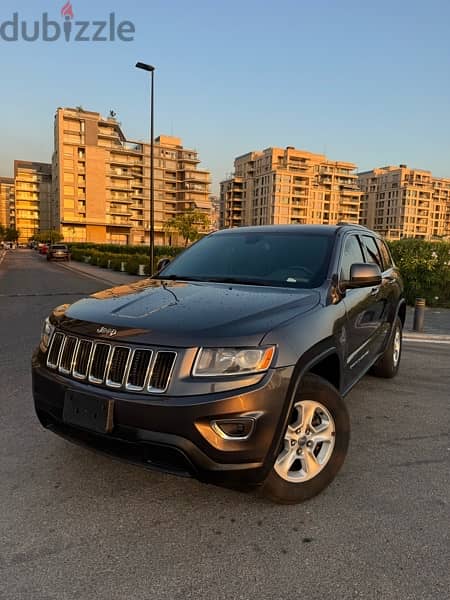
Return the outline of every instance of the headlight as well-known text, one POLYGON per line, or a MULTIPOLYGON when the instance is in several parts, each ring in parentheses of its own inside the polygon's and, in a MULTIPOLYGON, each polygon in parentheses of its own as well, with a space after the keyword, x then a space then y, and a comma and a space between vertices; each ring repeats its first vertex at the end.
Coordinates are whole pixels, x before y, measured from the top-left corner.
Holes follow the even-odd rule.
POLYGON ((40 348, 42 352, 46 352, 48 348, 50 341, 52 335, 54 330, 54 326, 50 322, 49 318, 46 318, 43 324, 41 333, 40 348))
POLYGON ((238 375, 263 372, 267 370, 270 366, 275 352, 275 346, 261 348, 201 348, 194 363, 193 376, 221 376, 238 375))

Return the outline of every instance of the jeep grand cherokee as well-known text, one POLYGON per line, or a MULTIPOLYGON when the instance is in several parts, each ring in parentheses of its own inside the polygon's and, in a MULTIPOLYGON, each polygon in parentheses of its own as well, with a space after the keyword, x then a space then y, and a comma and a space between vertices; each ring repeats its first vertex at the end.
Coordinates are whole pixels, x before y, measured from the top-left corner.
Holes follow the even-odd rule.
POLYGON ((44 323, 40 344, 33 356, 33 389, 36 412, 43 426, 73 441, 146 466, 232 487, 259 487, 270 499, 285 503, 300 502, 318 493, 331 482, 344 461, 349 441, 349 419, 343 398, 369 369, 377 376, 393 377, 399 368, 405 310, 401 279, 383 239, 361 226, 265 226, 218 231, 197 242, 148 280, 103 291, 70 305, 59 306, 44 323))

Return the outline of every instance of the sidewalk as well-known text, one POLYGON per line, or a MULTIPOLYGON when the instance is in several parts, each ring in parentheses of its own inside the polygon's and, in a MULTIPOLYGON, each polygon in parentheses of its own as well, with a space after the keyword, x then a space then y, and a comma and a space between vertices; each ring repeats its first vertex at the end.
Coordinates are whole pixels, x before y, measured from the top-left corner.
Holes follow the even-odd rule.
POLYGON ((125 285, 140 280, 145 279, 146 276, 131 275, 110 269, 103 268, 76 261, 71 261, 68 263, 59 263, 60 266, 69 270, 78 272, 102 282, 109 286, 125 285))
MULTIPOLYGON (((413 327, 414 307, 407 307, 406 321, 404 330, 406 339, 413 340, 423 340, 430 339, 445 341, 450 341, 450 309, 440 308, 425 308, 424 329, 422 333, 413 332, 413 327)), ((135 275, 131 275, 74 261, 69 263, 60 263, 62 267, 74 271, 84 274, 110 286, 122 285, 146 278, 135 275)))
POLYGON ((414 340, 421 340, 432 339, 450 342, 450 309, 444 308, 425 308, 424 325, 423 333, 413 332, 414 308, 412 307, 407 307, 406 321, 404 330, 407 339, 414 340))

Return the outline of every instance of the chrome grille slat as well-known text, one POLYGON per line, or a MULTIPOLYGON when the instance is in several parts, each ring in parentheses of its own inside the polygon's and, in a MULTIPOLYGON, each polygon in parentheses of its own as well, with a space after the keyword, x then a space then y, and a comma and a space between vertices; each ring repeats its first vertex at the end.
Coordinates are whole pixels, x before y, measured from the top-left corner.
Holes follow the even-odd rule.
POLYGON ((73 361, 75 356, 76 350, 78 343, 78 338, 71 336, 66 336, 65 340, 60 353, 59 364, 59 372, 66 374, 70 374, 72 370, 73 366, 73 361))
POLYGON ((61 350, 65 337, 65 335, 60 332, 55 332, 51 341, 50 347, 48 353, 47 362, 47 366, 55 370, 58 366, 60 355, 61 350))
POLYGON ((80 340, 78 345, 77 352, 74 362, 73 375, 74 378, 82 380, 86 378, 88 371, 90 363, 90 359, 93 346, 93 342, 88 340, 80 340))
POLYGON ((158 351, 152 370, 148 387, 148 391, 163 392, 167 389, 175 361, 176 353, 171 351, 158 351))
POLYGON ((47 358, 47 366, 53 370, 57 370, 61 375, 71 377, 79 381, 86 380, 90 383, 116 389, 122 389, 127 391, 160 394, 164 393, 168 388, 176 360, 177 352, 168 350, 156 350, 149 348, 134 348, 128 345, 112 344, 106 341, 100 341, 85 339, 76 335, 66 334, 61 331, 55 331, 50 342, 47 358))
POLYGON ((126 379, 126 389, 132 391, 140 391, 144 389, 147 379, 153 353, 151 350, 139 349, 135 349, 129 365, 129 368, 126 379))
POLYGON ((89 382, 99 384, 104 382, 111 351, 111 345, 101 342, 95 343, 89 373, 89 382))
POLYGON ((130 348, 123 346, 115 346, 113 350, 107 374, 106 383, 107 386, 112 387, 121 388, 123 383, 130 352, 130 348))

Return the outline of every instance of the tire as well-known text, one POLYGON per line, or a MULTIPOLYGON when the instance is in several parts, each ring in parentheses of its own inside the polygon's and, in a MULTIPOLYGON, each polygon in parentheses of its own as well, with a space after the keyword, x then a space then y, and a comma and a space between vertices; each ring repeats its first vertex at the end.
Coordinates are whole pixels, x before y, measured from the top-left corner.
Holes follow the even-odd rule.
POLYGON ((402 323, 399 317, 397 317, 394 325, 392 334, 387 347, 384 353, 373 366, 370 371, 371 374, 377 377, 388 378, 392 378, 396 376, 399 369, 402 349, 402 323))
POLYGON ((262 493, 271 500, 283 504, 293 504, 305 501, 315 496, 330 484, 340 469, 346 457, 350 436, 350 425, 347 409, 338 391, 324 379, 316 375, 307 374, 302 380, 295 396, 289 424, 285 431, 275 463, 262 488, 262 493))

